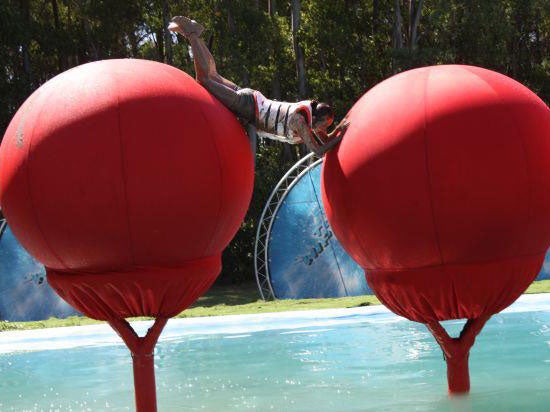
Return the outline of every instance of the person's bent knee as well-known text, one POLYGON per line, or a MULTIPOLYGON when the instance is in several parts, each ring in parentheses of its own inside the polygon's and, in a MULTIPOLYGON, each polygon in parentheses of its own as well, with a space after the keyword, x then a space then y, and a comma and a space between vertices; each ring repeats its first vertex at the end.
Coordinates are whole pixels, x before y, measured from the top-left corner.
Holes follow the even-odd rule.
POLYGON ((212 87, 212 84, 214 81, 208 77, 199 76, 201 77, 197 77, 197 82, 205 88, 210 91, 211 91, 212 87))

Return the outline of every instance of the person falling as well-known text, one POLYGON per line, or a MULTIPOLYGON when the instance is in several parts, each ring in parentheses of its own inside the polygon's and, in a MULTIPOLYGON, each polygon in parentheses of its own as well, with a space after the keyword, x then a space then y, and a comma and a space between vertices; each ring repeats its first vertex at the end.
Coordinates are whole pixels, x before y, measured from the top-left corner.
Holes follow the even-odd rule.
POLYGON ((328 129, 334 122, 334 114, 330 105, 312 100, 308 100, 292 103, 267 99, 261 92, 248 88, 242 88, 221 76, 217 71, 214 59, 207 46, 201 38, 204 28, 201 24, 185 16, 175 16, 167 28, 185 37, 189 42, 193 57, 197 81, 230 110, 245 124, 253 125, 257 131, 259 136, 277 140, 292 144, 299 144, 303 143, 318 156, 322 156, 340 142, 348 127, 349 123, 345 118, 329 134, 328 129))

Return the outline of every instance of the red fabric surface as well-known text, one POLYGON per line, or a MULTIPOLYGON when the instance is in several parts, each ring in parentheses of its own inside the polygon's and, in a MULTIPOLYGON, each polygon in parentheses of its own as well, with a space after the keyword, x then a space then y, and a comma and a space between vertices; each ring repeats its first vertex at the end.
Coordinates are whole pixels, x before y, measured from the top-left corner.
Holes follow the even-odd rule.
POLYGON ((379 298, 393 310, 408 318, 423 322, 473 316, 480 312, 493 313, 502 309, 517 298, 537 273, 550 240, 550 110, 536 95, 510 78, 488 70, 467 66, 436 66, 409 71, 390 78, 367 92, 349 112, 350 127, 340 146, 326 155, 322 175, 322 191, 325 210, 336 235, 350 255, 366 270, 369 283, 379 298))
POLYGON ((48 282, 60 296, 78 310, 95 319, 104 320, 142 316, 169 318, 176 315, 188 307, 210 287, 222 269, 220 255, 212 257, 192 260, 177 267, 142 267, 130 268, 126 271, 93 273, 66 273, 47 268, 48 282))
POLYGON ((481 262, 470 264, 451 264, 404 270, 366 270, 367 282, 381 301, 394 312, 411 320, 423 323, 451 319, 472 319, 480 317, 488 317, 512 304, 537 276, 544 259, 544 254, 522 257, 491 262, 481 262))
POLYGON ((186 291, 203 288, 195 285, 202 282, 210 284, 219 271, 219 256, 239 228, 251 199, 253 180, 253 161, 248 141, 241 126, 232 114, 184 72, 170 66, 150 61, 126 59, 96 62, 74 68, 47 82, 26 101, 8 127, 0 151, 0 203, 12 230, 23 246, 48 268, 49 276, 55 288, 88 316, 105 319, 105 311, 96 299, 104 298, 105 304, 121 316, 154 315, 172 316, 190 303, 186 291), (206 266, 201 259, 211 259, 217 261, 206 266), (95 296, 86 302, 93 288, 95 296))

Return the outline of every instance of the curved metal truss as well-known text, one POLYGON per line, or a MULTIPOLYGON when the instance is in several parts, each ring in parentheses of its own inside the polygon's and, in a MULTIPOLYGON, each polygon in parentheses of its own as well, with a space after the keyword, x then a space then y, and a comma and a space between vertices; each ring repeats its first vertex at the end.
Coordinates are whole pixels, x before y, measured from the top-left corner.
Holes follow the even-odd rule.
POLYGON ((255 274, 260 293, 263 300, 269 300, 276 299, 271 283, 269 272, 269 258, 268 253, 271 230, 278 211, 287 194, 290 190, 299 180, 302 176, 318 164, 322 162, 322 158, 317 157, 313 152, 298 161, 281 179, 270 194, 259 220, 255 243, 254 256, 255 274))

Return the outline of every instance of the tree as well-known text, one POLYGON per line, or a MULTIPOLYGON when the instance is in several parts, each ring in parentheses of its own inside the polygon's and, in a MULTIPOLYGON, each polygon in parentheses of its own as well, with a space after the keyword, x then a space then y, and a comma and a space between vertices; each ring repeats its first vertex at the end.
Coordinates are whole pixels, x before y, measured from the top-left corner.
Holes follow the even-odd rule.
MULTIPOLYGON (((270 97, 288 101, 311 97, 331 103, 340 119, 365 91, 394 73, 425 65, 457 63, 478 65, 507 74, 530 87, 546 102, 550 102, 550 2, 546 0, 467 1, 463 0, 332 0, 193 0, 179 1, 157 0, 135 0, 128 2, 101 0, 4 0, 0 2, 0 58, 3 70, 0 74, 0 125, 4 131, 13 114, 29 94, 50 78, 71 67, 98 59, 134 57, 166 62, 192 74, 193 66, 185 41, 169 33, 166 29, 169 17, 179 14, 189 15, 204 24, 206 41, 216 58, 219 72, 239 84, 260 90, 270 97)), ((264 141, 259 143, 256 167, 256 181, 252 203, 241 230, 224 254, 224 270, 221 280, 231 282, 250 278, 253 271, 252 255, 256 221, 273 186, 300 155, 294 146, 264 141)))
POLYGON ((305 98, 307 93, 306 86, 305 61, 303 49, 300 44, 299 39, 299 34, 301 22, 301 0, 292 0, 292 4, 291 25, 293 46, 295 55, 298 80, 298 95, 300 99, 305 98))

